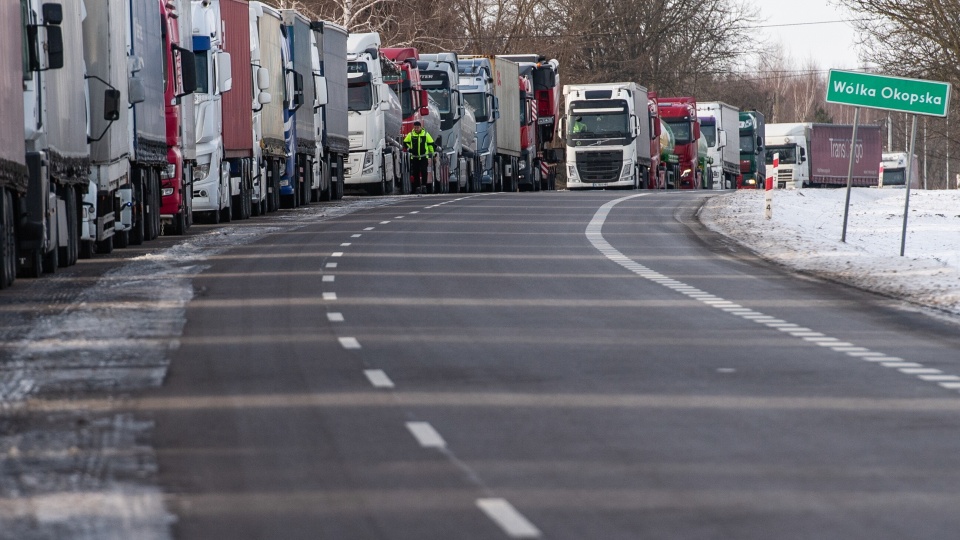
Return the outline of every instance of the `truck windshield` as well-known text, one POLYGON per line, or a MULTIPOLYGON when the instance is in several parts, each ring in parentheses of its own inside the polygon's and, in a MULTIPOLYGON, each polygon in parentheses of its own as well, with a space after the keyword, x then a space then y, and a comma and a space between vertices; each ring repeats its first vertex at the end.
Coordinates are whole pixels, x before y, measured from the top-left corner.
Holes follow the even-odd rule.
POLYGON ((691 132, 691 122, 686 119, 681 120, 675 120, 673 121, 665 120, 665 122, 671 129, 675 137, 675 143, 679 145, 684 144, 688 144, 692 141, 691 132))
POLYGON ((766 155, 765 163, 772 166, 774 153, 779 153, 779 160, 780 164, 796 164, 797 160, 796 155, 797 155, 796 146, 778 146, 777 147, 767 146, 766 155))
POLYGON ((476 122, 480 123, 489 121, 489 118, 486 105, 487 105, 486 94, 482 92, 476 92, 474 93, 464 93, 464 98, 467 104, 474 109, 476 122))
POLYGON ((373 96, 372 85, 368 82, 350 82, 348 85, 348 109, 351 111, 370 111, 373 107, 373 96))
POLYGON ((196 93, 209 93, 208 60, 208 52, 204 50, 195 52, 196 64, 196 80, 197 84, 196 93))
POLYGON ((905 186, 905 169, 893 170, 884 169, 882 176, 882 186, 905 186))
POLYGON ((754 154, 756 150, 754 145, 755 141, 752 133, 745 134, 741 134, 740 139, 740 154, 754 154))
POLYGON ((567 128, 570 140, 601 139, 617 138, 626 139, 631 137, 628 111, 626 102, 622 100, 592 100, 588 101, 574 101, 570 107, 570 120, 567 128))
POLYGON ((717 138, 716 125, 714 124, 710 125, 706 124, 701 124, 701 135, 705 138, 708 147, 712 148, 716 146, 717 142, 717 138))
POLYGON ((436 103, 442 115, 446 116, 451 113, 451 94, 450 89, 438 84, 434 85, 424 85, 429 95, 436 103))

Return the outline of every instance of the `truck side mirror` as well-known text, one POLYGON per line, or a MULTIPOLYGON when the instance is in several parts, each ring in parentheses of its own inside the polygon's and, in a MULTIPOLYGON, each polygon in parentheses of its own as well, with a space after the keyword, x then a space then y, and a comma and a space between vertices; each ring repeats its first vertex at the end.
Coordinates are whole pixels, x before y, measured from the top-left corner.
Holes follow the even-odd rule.
POLYGON ((222 52, 215 55, 215 62, 217 62, 217 93, 223 93, 232 90, 232 67, 230 53, 222 52))
POLYGON ((103 105, 103 119, 112 122, 118 120, 120 117, 120 105, 121 91, 111 88, 106 90, 105 89, 103 105))
POLYGON ((799 158, 800 163, 802 163, 806 161, 806 156, 805 149, 801 147, 799 150, 800 150, 800 160, 799 158))
POLYGON ((264 91, 260 91, 257 98, 259 104, 262 105, 268 104, 272 102, 272 95, 269 93, 264 91))
POLYGON ((421 107, 419 112, 422 117, 429 116, 429 108, 427 107, 421 107))
POLYGON ((420 90, 419 93, 419 97, 420 103, 422 107, 427 107, 429 102, 428 94, 426 90, 420 90))
POLYGON ((303 105, 304 99, 304 94, 303 77, 301 73, 294 72, 294 93, 293 100, 294 110, 300 109, 298 108, 303 105))
POLYGON ((270 85, 270 76, 268 68, 258 67, 256 73, 256 78, 257 88, 260 90, 265 90, 269 89, 270 85))
POLYGON ((497 97, 493 95, 493 107, 492 105, 493 116, 494 120, 498 120, 500 117, 499 105, 499 101, 497 97))
POLYGON ((717 149, 725 148, 727 144, 727 135, 725 130, 719 130, 718 135, 718 140, 717 149))
POLYGON ((58 3, 44 3, 42 6, 42 13, 45 24, 52 25, 58 25, 62 24, 63 18, 63 14, 62 5, 58 3))
POLYGON ((756 154, 760 155, 763 151, 763 142, 761 137, 757 135, 756 140, 756 154))
POLYGON ((435 146, 440 147, 442 147, 442 136, 437 136, 435 139, 435 146))
POLYGON ((328 90, 326 78, 316 73, 314 74, 315 96, 315 109, 328 104, 328 90))
POLYGON ((62 30, 59 26, 50 26, 46 28, 47 34, 47 70, 55 70, 63 68, 64 64, 64 56, 62 30))
POLYGON ((138 77, 131 77, 128 81, 128 102, 132 105, 144 102, 146 97, 145 94, 145 90, 142 79, 138 77))

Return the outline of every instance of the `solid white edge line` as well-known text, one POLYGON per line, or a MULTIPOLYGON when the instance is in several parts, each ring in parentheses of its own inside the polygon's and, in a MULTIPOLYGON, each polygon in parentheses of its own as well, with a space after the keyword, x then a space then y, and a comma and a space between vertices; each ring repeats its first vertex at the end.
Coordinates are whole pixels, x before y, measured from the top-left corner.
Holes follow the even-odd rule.
POLYGON ((333 322, 344 322, 344 317, 342 313, 336 312, 328 312, 327 315, 328 321, 333 322))
POLYGON ((930 368, 925 368, 922 364, 904 361, 900 358, 887 357, 880 353, 837 339, 801 326, 765 315, 695 288, 685 283, 654 271, 638 263, 627 257, 609 243, 602 235, 602 227, 613 207, 620 203, 647 194, 637 194, 610 201, 602 205, 596 212, 586 228, 585 234, 588 240, 599 252, 613 262, 641 277, 687 296, 708 306, 719 308, 726 312, 784 332, 808 342, 867 361, 878 363, 884 367, 897 368, 904 374, 916 375, 923 381, 959 381, 957 382, 940 382, 939 386, 950 389, 960 389, 960 377, 945 375, 942 371, 930 368))
POLYGON ((377 388, 394 388, 395 386, 391 379, 386 374, 383 370, 375 369, 364 370, 364 373, 372 385, 377 388))
POLYGON ((427 448, 443 448, 447 444, 437 431, 427 422, 406 422, 406 426, 411 433, 421 446, 427 448))
POLYGON ((476 501, 477 506, 511 538, 539 538, 543 535, 536 527, 507 501, 501 498, 483 498, 476 501))

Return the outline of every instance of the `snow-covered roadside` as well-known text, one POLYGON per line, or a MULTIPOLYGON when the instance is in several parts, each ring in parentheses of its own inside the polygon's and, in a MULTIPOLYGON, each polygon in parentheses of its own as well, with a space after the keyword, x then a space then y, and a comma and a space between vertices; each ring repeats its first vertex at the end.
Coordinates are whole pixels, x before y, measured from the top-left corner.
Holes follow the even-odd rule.
POLYGON ((960 191, 911 191, 905 258, 899 256, 905 191, 856 188, 852 191, 846 243, 841 242, 845 189, 776 190, 773 194, 773 220, 765 220, 763 214, 763 191, 740 191, 711 198, 700 214, 701 222, 709 228, 736 240, 765 258, 790 268, 810 273, 955 314, 960 314, 960 191))

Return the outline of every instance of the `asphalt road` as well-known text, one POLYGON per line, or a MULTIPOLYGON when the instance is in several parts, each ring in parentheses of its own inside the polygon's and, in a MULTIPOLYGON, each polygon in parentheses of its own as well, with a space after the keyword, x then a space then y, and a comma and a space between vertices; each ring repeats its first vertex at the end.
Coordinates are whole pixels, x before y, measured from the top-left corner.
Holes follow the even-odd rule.
POLYGON ((960 528, 960 341, 956 326, 874 295, 782 271, 701 228, 694 216, 706 193, 560 192, 405 198, 398 203, 271 235, 215 256, 193 282, 196 295, 186 308, 186 325, 164 386, 135 399, 133 409, 156 423, 151 437, 177 538, 186 539, 704 539, 853 539, 954 538, 960 528))

